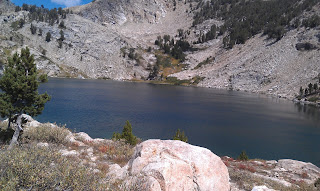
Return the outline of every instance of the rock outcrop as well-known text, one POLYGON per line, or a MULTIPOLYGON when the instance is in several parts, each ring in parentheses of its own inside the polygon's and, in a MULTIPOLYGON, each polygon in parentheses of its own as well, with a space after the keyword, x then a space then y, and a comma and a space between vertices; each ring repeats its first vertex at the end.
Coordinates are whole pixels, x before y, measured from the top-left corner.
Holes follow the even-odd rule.
MULTIPOLYGON (((230 190, 228 170, 220 158, 207 149, 191 145, 180 141, 166 140, 148 140, 136 146, 134 154, 132 158, 124 168, 127 170, 127 176, 125 177, 123 186, 128 189, 132 188, 133 185, 135 189, 159 191, 162 190, 183 190, 224 191, 230 190)), ((117 169, 123 173, 123 169, 117 169)))

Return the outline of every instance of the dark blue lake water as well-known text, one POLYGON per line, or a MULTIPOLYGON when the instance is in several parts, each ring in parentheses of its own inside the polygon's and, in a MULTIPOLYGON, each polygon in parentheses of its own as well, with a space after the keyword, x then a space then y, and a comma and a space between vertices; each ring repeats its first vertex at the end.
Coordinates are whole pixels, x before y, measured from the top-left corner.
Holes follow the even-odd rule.
POLYGON ((77 131, 83 131, 95 138, 110 138, 113 132, 120 132, 127 119, 133 125, 133 133, 143 139, 157 138, 162 139, 171 139, 178 128, 184 130, 189 139, 189 143, 208 148, 218 155, 238 156, 245 149, 250 158, 276 159, 289 158, 310 162, 320 166, 320 110, 309 106, 300 106, 289 101, 248 93, 212 89, 163 85, 156 85, 144 83, 137 83, 97 80, 50 79, 49 82, 40 86, 40 92, 46 91, 52 96, 52 100, 46 104, 43 114, 35 118, 41 122, 57 122, 77 131))

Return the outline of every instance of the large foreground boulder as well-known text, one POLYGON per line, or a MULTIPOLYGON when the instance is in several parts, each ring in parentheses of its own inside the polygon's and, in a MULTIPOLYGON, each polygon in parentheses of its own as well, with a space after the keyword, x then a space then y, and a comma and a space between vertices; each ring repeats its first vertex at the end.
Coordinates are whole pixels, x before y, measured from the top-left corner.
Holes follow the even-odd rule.
POLYGON ((219 157, 214 154, 208 149, 191 145, 181 141, 165 140, 148 140, 136 146, 134 155, 125 167, 118 171, 123 175, 126 174, 124 182, 123 186, 127 189, 147 190, 158 191, 166 191, 183 190, 187 191, 191 190, 212 191, 227 191, 230 189, 229 180, 229 176, 227 168, 219 157), (123 170, 126 169, 126 173, 123 170))

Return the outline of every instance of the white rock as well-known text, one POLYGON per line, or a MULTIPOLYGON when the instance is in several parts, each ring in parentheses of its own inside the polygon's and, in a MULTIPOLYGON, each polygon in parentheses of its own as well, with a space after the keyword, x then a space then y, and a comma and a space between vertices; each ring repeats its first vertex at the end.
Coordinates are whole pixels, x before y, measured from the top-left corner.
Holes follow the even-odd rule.
POLYGON ((60 152, 62 156, 79 156, 79 153, 77 151, 73 150, 69 151, 70 150, 61 150, 58 152, 60 152))
POLYGON ((284 171, 292 172, 298 174, 307 174, 309 178, 313 181, 315 181, 318 177, 319 179, 320 172, 320 168, 311 163, 308 163, 300 161, 289 159, 281 159, 283 160, 279 160, 277 164, 276 169, 281 169, 284 171))
POLYGON ((41 125, 42 124, 37 121, 35 119, 33 122, 32 120, 29 124, 30 127, 37 127, 41 125))
POLYGON ((41 142, 37 143, 37 146, 40 147, 48 147, 50 145, 48 143, 44 143, 41 142))
POLYGON ((136 146, 133 157, 124 168, 129 169, 129 174, 136 177, 143 176, 144 179, 139 178, 139 182, 132 181, 132 179, 124 180, 132 184, 137 185, 145 190, 193 190, 216 191, 230 191, 229 176, 227 168, 219 157, 214 154, 208 149, 191 145, 181 141, 165 140, 148 140, 136 146), (157 182, 153 182, 155 178, 157 182), (160 187, 162 189, 155 189, 160 187))
POLYGON ((75 140, 75 139, 74 135, 70 132, 69 133, 66 137, 66 139, 65 137, 66 141, 72 144, 74 144, 78 146, 84 146, 86 145, 82 142, 75 140))
POLYGON ((275 191, 277 190, 271 189, 270 189, 264 185, 262 186, 256 186, 250 191, 275 191))
POLYGON ((118 164, 114 164, 109 166, 109 171, 107 175, 109 177, 115 180, 119 179, 122 180, 126 178, 128 171, 127 173, 127 168, 121 168, 118 164))
POLYGON ((77 133, 75 134, 75 138, 81 141, 89 141, 89 142, 94 140, 88 135, 89 134, 82 132, 77 133))

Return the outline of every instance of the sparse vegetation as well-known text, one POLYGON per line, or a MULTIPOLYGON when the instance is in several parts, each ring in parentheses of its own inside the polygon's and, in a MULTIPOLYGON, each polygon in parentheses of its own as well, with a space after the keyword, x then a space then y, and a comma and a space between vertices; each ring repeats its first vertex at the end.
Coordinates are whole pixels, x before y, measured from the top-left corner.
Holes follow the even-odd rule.
MULTIPOLYGON (((214 1, 200 1, 197 6, 198 11, 194 17, 193 27, 204 21, 210 19, 221 19, 225 21, 223 25, 216 29, 219 33, 220 36, 225 34, 224 41, 225 48, 231 48, 236 44, 244 44, 248 39, 257 34, 262 32, 270 38, 280 40, 286 32, 294 27, 299 27, 300 22, 295 21, 293 26, 291 22, 304 12, 302 11, 309 9, 317 3, 317 0, 302 1, 296 0, 279 0, 269 1, 257 0, 253 1, 235 0, 218 0, 214 1)), ((303 26, 314 27, 319 25, 319 17, 315 15, 303 22, 303 26)), ((212 32, 200 35, 198 42, 205 42, 209 36, 214 37, 214 29, 212 34, 212 32)))
POLYGON ((64 126, 60 127, 56 126, 52 126, 51 124, 41 124, 40 126, 36 127, 30 127, 24 131, 21 138, 26 143, 35 141, 38 142, 43 142, 59 144, 65 144, 67 143, 66 138, 69 134, 71 132, 64 126))
POLYGON ((213 57, 209 57, 204 61, 200 62, 194 69, 198 69, 205 65, 212 63, 215 59, 214 57, 212 58, 213 57))
POLYGON ((35 21, 42 22, 46 22, 52 25, 56 22, 59 22, 59 17, 63 19, 65 19, 67 14, 69 13, 69 10, 63 10, 61 7, 52 9, 47 9, 42 6, 40 7, 35 6, 37 5, 33 5, 23 4, 22 7, 16 6, 15 8, 15 12, 18 12, 22 10, 24 11, 28 11, 29 12, 28 17, 30 21, 30 22, 35 21))
POLYGON ((269 188, 276 189, 274 190, 289 191, 297 191, 306 190, 311 191, 316 189, 312 186, 314 185, 309 185, 303 182, 299 183, 293 185, 288 187, 276 181, 257 176, 246 170, 239 170, 231 168, 229 168, 229 174, 231 181, 236 183, 240 189, 248 190, 252 190, 254 186, 261 185, 265 185, 269 188))
MULTIPOLYGON (((300 87, 298 97, 297 95, 297 99, 302 100, 300 99, 304 98, 308 101, 313 102, 317 102, 320 98, 319 94, 320 92, 318 82, 317 82, 313 84, 311 83, 310 82, 306 88, 300 87)), ((319 80, 320 82, 320 78, 319 76, 319 80)))
POLYGON ((89 168, 78 164, 74 159, 70 159, 61 156, 57 149, 52 148, 40 147, 29 145, 23 145, 25 146, 15 148, 12 150, 2 150, 0 157, 0 169, 1 173, 0 180, 0 190, 107 190, 107 184, 100 181, 103 174, 95 173, 89 168))

